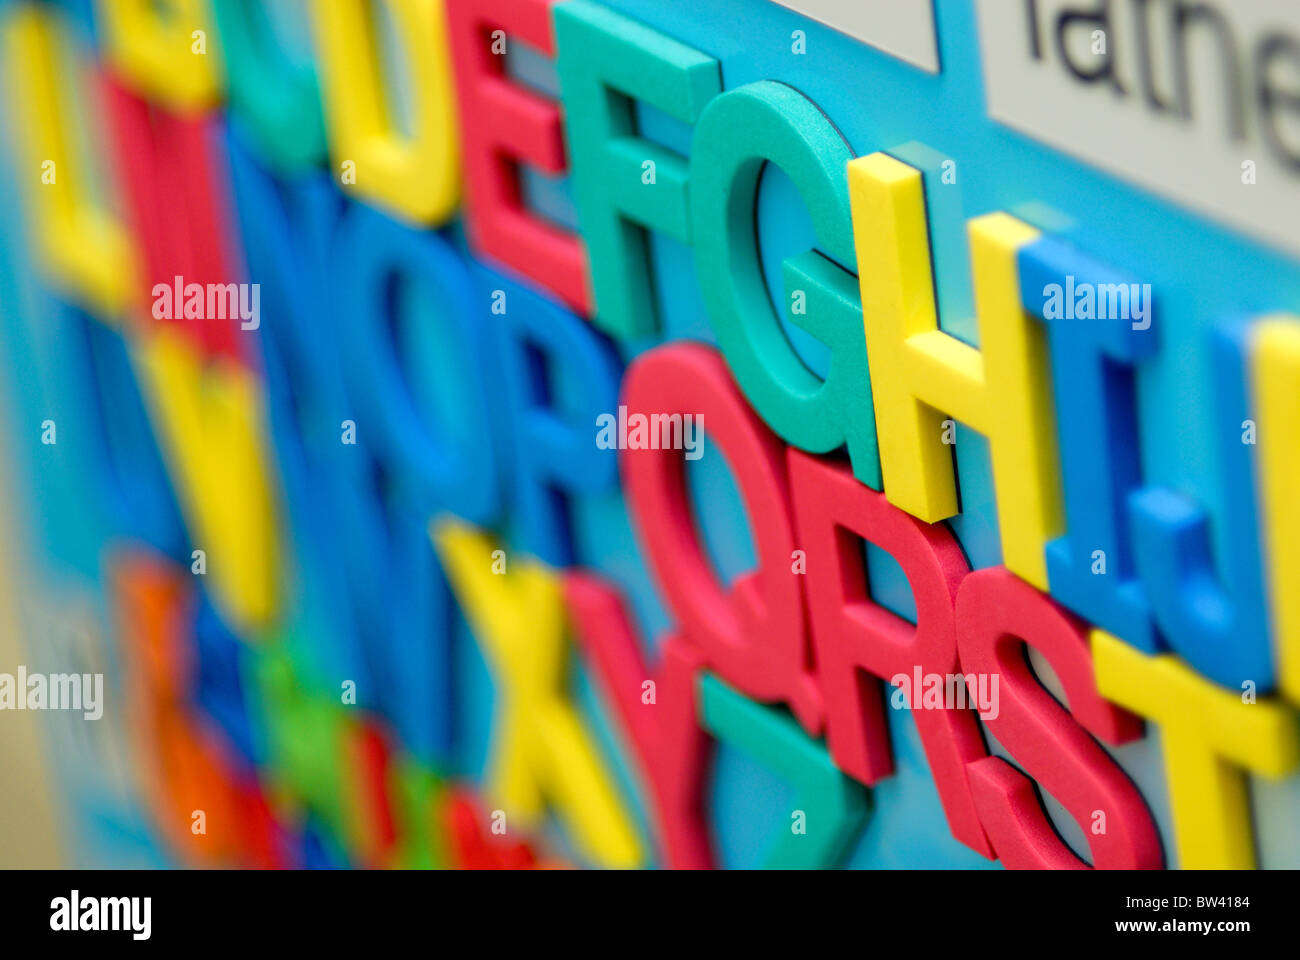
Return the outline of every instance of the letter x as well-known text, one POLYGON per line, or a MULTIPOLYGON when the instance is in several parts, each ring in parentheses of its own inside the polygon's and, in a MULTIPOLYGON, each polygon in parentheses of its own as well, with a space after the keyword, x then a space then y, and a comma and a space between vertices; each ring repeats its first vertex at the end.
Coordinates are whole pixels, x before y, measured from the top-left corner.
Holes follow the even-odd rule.
POLYGON ((631 867, 643 860, 641 845, 594 747, 565 691, 567 660, 566 625, 560 581, 539 563, 512 559, 509 574, 493 573, 493 545, 487 537, 453 521, 434 521, 430 531, 450 581, 494 676, 497 706, 488 789, 511 813, 530 823, 541 819, 548 799, 584 854, 605 867, 631 867))

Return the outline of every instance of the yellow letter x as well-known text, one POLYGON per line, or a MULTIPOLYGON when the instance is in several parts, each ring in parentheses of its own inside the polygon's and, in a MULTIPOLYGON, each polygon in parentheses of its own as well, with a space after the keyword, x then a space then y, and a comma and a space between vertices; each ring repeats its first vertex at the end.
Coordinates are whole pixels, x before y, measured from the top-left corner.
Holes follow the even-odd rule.
POLYGON ((498 686, 490 792, 526 822, 535 822, 543 813, 545 800, 549 799, 582 851, 600 864, 613 867, 633 867, 643 859, 639 840, 604 770, 597 753, 564 691, 567 647, 563 601, 559 581, 539 563, 513 560, 510 573, 494 573, 493 545, 486 536, 452 520, 435 520, 430 530, 450 582, 488 660, 498 686))

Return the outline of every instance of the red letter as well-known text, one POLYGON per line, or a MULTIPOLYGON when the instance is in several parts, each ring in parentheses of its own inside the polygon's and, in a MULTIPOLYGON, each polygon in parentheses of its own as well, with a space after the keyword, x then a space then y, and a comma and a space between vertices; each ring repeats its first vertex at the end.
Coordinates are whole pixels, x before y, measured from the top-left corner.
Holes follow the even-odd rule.
POLYGON ((475 796, 463 787, 449 787, 446 792, 441 815, 443 832, 447 839, 451 864, 454 869, 481 870, 518 870, 533 869, 538 866, 537 857, 526 842, 510 842, 498 836, 485 834, 482 827, 482 816, 475 796))
POLYGON ((701 869, 713 866, 703 806, 702 784, 709 743, 696 715, 695 682, 702 658, 676 635, 669 636, 662 644, 662 662, 653 676, 646 666, 636 635, 615 589, 590 574, 572 573, 565 576, 565 593, 576 638, 600 680, 603 694, 619 715, 623 730, 632 744, 654 801, 653 813, 663 865, 680 869, 701 869), (644 683, 654 681, 654 702, 643 702, 644 683))
POLYGON ((505 52, 494 50, 494 30, 502 32, 502 42, 525 42, 553 60, 555 49, 550 0, 448 0, 447 10, 450 39, 457 81, 468 210, 467 224, 476 247, 553 292, 577 313, 590 315, 587 258, 580 237, 540 220, 523 207, 517 167, 522 160, 551 175, 563 174, 567 167, 559 106, 510 81, 504 74, 505 52))
MULTIPOLYGON (((1141 723, 1136 717, 1104 700, 1098 693, 1087 640, 1088 626, 1003 567, 972 572, 961 585, 957 601, 961 670, 968 675, 1001 676, 995 708, 983 716, 990 731, 1040 786, 1065 806, 1086 835, 1097 868, 1152 869, 1164 865, 1160 841, 1143 799, 1125 773, 1089 735, 1088 731, 1115 745, 1140 737, 1141 723), (1036 679, 1022 648, 1027 643, 1043 655, 1060 678, 1070 708, 1068 712, 1036 679)), ((981 820, 999 858, 1009 868, 1081 868, 1086 866, 1057 836, 1039 803, 1032 782, 1000 758, 991 757, 971 763, 968 772, 981 820)))
POLYGON ((171 286, 172 318, 184 324, 206 353, 242 359, 251 355, 241 335, 238 294, 231 317, 229 297, 221 297, 225 320, 207 316, 207 284, 237 284, 246 278, 236 274, 237 248, 224 211, 232 209, 218 162, 213 125, 205 115, 177 116, 151 106, 108 78, 105 84, 107 106, 114 137, 119 176, 125 190, 129 219, 142 250, 145 285, 140 300, 149 317, 151 292, 157 283, 171 286), (204 285, 204 318, 185 321, 185 299, 175 302, 175 277, 183 277, 182 288, 190 283, 204 285))
POLYGON ((624 398, 629 424, 637 415, 666 414, 693 415, 725 455, 745 502, 758 555, 758 569, 739 578, 726 594, 704 555, 696 531, 685 483, 683 455, 679 450, 627 449, 620 455, 629 502, 657 580, 687 640, 701 651, 707 665, 751 698, 763 702, 785 701, 810 735, 819 737, 824 717, 806 625, 802 578, 792 572, 793 522, 783 443, 765 426, 738 391, 718 351, 704 345, 682 342, 653 349, 628 368, 624 383, 624 398))
POLYGON ((349 798, 353 807, 355 838, 358 857, 363 865, 372 868, 381 868, 387 865, 397 846, 398 836, 393 813, 390 778, 392 762, 392 752, 386 734, 373 719, 367 717, 349 725, 343 747, 347 757, 345 768, 351 773, 351 786, 355 792, 349 798))
MULTIPOLYGON (((800 541, 807 553, 809 608, 821 687, 826 706, 828 746, 839 768, 869 785, 894 772, 881 682, 901 674, 950 674, 958 663, 954 611, 958 587, 969 569, 959 544, 943 524, 926 524, 888 503, 884 495, 861 484, 846 467, 790 449, 789 463, 800 541), (904 570, 915 600, 918 622, 913 625, 870 600, 863 556, 854 535, 888 552, 904 570)), ((962 709, 913 709, 913 715, 951 831, 957 839, 991 859, 994 853, 981 827, 966 775, 966 764, 987 755, 973 711, 962 709)))

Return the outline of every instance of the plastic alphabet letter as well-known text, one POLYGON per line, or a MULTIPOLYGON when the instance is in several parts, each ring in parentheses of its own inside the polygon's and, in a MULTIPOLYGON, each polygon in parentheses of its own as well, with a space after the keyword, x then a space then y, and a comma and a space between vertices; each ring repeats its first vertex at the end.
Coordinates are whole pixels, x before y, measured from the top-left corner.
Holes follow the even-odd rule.
POLYGON ((1300 498, 1296 494, 1296 478, 1300 476, 1300 447, 1292 440, 1300 423, 1300 393, 1294 387, 1300 380, 1300 317, 1280 316, 1262 319, 1253 329, 1252 360, 1254 395, 1260 439, 1263 529, 1268 558, 1270 597, 1276 643, 1277 667, 1281 692, 1294 704, 1300 704, 1300 498))
POLYGON ((453 215, 459 200, 460 163, 452 77, 442 3, 425 0, 381 0, 395 23, 394 35, 410 73, 410 136, 400 133, 393 115, 399 106, 385 101, 383 53, 378 49, 379 25, 372 21, 378 14, 370 0, 335 0, 313 5, 315 33, 320 57, 318 67, 330 153, 336 169, 346 160, 356 164, 355 194, 416 226, 439 226, 453 215))
MULTIPOLYGON (((1044 321, 1050 345, 1067 534, 1046 544, 1046 564, 1052 595, 1071 610, 1150 653, 1159 649, 1149 602, 1136 573, 1126 499, 1141 481, 1134 368, 1159 351, 1158 326, 1136 331, 1127 311, 1106 311, 1107 316, 1083 322, 1064 312, 1044 321), (1102 550, 1108 562, 1105 575, 1093 574, 1093 551, 1102 550)), ((1045 237, 1021 249, 1019 260, 1023 308, 1041 318, 1045 310, 1045 290, 1055 283, 1069 301, 1072 289, 1091 284, 1093 289, 1132 289, 1130 280, 1052 237, 1045 237)))
POLYGON ((214 51, 203 54, 193 53, 191 39, 194 30, 202 30, 208 37, 215 34, 206 1, 194 0, 97 0, 96 11, 106 61, 134 93, 174 112, 194 114, 214 104, 221 91, 222 77, 218 64, 221 57, 214 51))
POLYGON ((163 327, 143 338, 137 347, 136 368, 193 544, 200 544, 207 553, 215 601, 224 618, 240 631, 263 627, 275 615, 278 599, 279 544, 268 470, 260 387, 253 375, 240 365, 218 359, 206 364, 181 332, 163 327))
POLYGON ((1194 501, 1170 489, 1150 486, 1129 496, 1137 566, 1166 644, 1206 677, 1237 691, 1248 680, 1263 694, 1275 689, 1276 679, 1263 578, 1262 535, 1257 521, 1256 444, 1242 444, 1240 423, 1251 415, 1246 376, 1247 354, 1242 333, 1212 331, 1208 339, 1217 404, 1212 421, 1220 480, 1222 512, 1217 516, 1211 540, 1211 515, 1194 501))
POLYGON ((550 800, 581 850, 606 867, 632 867, 643 858, 637 836, 589 737, 563 688, 567 651, 564 603, 559 580, 541 565, 523 560, 513 564, 507 577, 490 573, 492 541, 453 520, 435 521, 429 528, 451 585, 481 646, 497 681, 497 718, 494 730, 490 791, 517 816, 533 823, 542 815, 544 800, 550 800))
MULTIPOLYGON (((1085 830, 1095 868, 1158 869, 1164 863, 1159 836, 1142 797, 1127 775, 1088 734, 1118 745, 1137 738, 1142 728, 1138 719, 1106 702, 1098 693, 1089 652, 1086 626, 1042 593, 1001 567, 971 573, 958 589, 957 608, 960 663, 964 676, 1000 676, 997 714, 983 717, 990 731, 1043 790, 1056 798, 1085 830), (1042 653, 1063 684, 1070 708, 1068 712, 1037 679, 1023 650, 1025 643, 1042 653), (1100 835, 1087 830, 1093 810, 1107 811, 1108 830, 1100 835)), ((1059 839, 1038 802, 1031 780, 998 756, 976 761, 968 769, 982 823, 1000 860, 1010 869, 1076 868, 1085 866, 1059 839)))
POLYGON ((1254 845, 1246 771, 1274 778, 1286 777, 1300 764, 1300 737, 1294 713, 1279 701, 1262 700, 1247 705, 1239 693, 1219 688, 1170 654, 1148 656, 1102 630, 1093 630, 1091 640, 1099 691, 1106 698, 1159 724, 1180 869, 1254 869, 1254 845))
POLYGON ((793 179, 807 204, 822 250, 842 263, 853 264, 855 258, 845 166, 854 155, 840 133, 814 103, 786 84, 765 80, 726 92, 711 101, 701 116, 692 147, 690 198, 697 270, 718 342, 744 393, 768 425, 787 442, 813 453, 828 453, 846 444, 856 477, 878 490, 881 485, 861 306, 855 276, 814 250, 785 262, 786 289, 806 291, 806 311, 790 318, 830 347, 831 365, 824 383, 794 353, 770 301, 755 233, 755 209, 759 179, 766 163, 773 163, 793 179))
POLYGON ((546 56, 555 58, 555 42, 552 21, 552 0, 497 0, 485 9, 480 0, 447 0, 448 26, 457 78, 467 194, 467 224, 475 247, 555 294, 571 309, 585 316, 591 313, 587 258, 582 238, 530 214, 523 204, 517 167, 524 162, 554 177, 567 172, 560 106, 511 81, 504 74, 504 57, 496 54, 487 40, 489 28, 501 28, 546 56))
MULTIPOLYGON (((91 180, 80 167, 68 125, 76 115, 69 76, 60 69, 58 46, 65 38, 56 13, 46 6, 26 4, 6 12, 0 50, 8 101, 9 129, 14 136, 18 169, 36 170, 46 159, 53 161, 59 176, 55 184, 27 189, 29 233, 33 236, 43 265, 55 283, 102 320, 117 320, 133 302, 137 285, 136 250, 125 224, 105 207, 93 203, 87 187, 91 180)), ((91 70, 92 86, 98 91, 101 73, 91 70)))
POLYGON ((718 61, 590 0, 571 0, 555 8, 555 29, 575 200, 589 255, 597 325, 619 339, 651 335, 657 325, 646 230, 660 231, 686 244, 691 240, 686 159, 637 135, 634 104, 641 101, 689 125, 697 122, 706 103, 722 89, 718 61), (643 180, 646 162, 656 173, 651 187, 643 180))
POLYGON ((774 869, 824 869, 840 865, 866 821, 870 805, 868 791, 836 769, 823 745, 809 737, 784 710, 755 703, 710 674, 700 674, 698 681, 702 725, 720 741, 737 747, 756 760, 767 765, 798 788, 795 806, 807 813, 808 833, 798 836, 786 828, 767 856, 765 866, 774 869))
POLYGON ((849 179, 859 263, 863 311, 884 484, 889 501, 927 522, 936 522, 959 512, 951 448, 942 443, 942 422, 947 416, 964 421, 989 439, 1005 566, 1042 590, 1048 589, 1043 545, 1061 532, 1060 492, 1045 334, 1022 308, 1016 262, 1018 250, 1038 237, 1037 231, 1003 212, 983 216, 968 222, 976 310, 983 348, 978 350, 938 329, 921 172, 881 152, 849 163, 849 179))
MULTIPOLYGON (((801 544, 807 549, 811 569, 827 572, 808 578, 809 612, 827 718, 827 742, 839 768, 869 785, 894 772, 881 686, 897 674, 953 674, 959 661, 954 608, 959 585, 969 569, 959 543, 942 525, 927 525, 888 503, 884 495, 863 486, 841 465, 789 451, 790 477, 801 544), (856 535, 886 551, 903 568, 915 600, 918 623, 912 624, 871 601, 861 549, 846 535, 856 535)), ((953 708, 912 712, 951 831, 957 839, 988 858, 994 855, 981 827, 966 776, 967 764, 987 755, 973 711, 953 708)))
POLYGON ((785 701, 810 735, 821 735, 823 712, 804 612, 804 577, 793 573, 789 560, 796 545, 784 446, 768 429, 738 391, 716 349, 681 341, 642 354, 629 368, 624 381, 624 399, 629 419, 636 414, 698 414, 732 469, 749 515, 759 568, 739 578, 727 594, 703 553, 688 501, 681 452, 673 449, 625 449, 620 454, 628 504, 658 583, 686 640, 701 651, 709 667, 750 697, 764 703, 785 701))
POLYGON ((564 589, 576 637, 601 684, 606 703, 611 704, 635 750, 640 770, 654 800, 654 821, 663 865, 678 869, 702 869, 714 865, 703 806, 704 775, 709 745, 697 719, 695 685, 701 664, 701 656, 677 635, 670 635, 661 645, 661 663, 653 672, 645 664, 636 635, 617 591, 592 574, 570 573, 565 576, 564 589), (641 702, 641 686, 646 678, 654 678, 657 699, 652 710, 641 702))

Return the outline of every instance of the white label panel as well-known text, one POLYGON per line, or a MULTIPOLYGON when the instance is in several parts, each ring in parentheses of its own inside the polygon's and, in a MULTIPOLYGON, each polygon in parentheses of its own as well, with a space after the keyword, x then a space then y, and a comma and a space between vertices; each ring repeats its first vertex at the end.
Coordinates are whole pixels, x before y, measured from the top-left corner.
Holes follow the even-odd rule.
POLYGON ((934 26, 932 0, 775 0, 778 4, 801 13, 830 27, 932 73, 939 73, 939 61, 934 26))
POLYGON ((988 110, 992 118, 1291 254, 1300 254, 1300 0, 976 0, 988 110))

